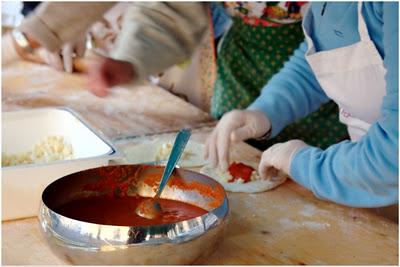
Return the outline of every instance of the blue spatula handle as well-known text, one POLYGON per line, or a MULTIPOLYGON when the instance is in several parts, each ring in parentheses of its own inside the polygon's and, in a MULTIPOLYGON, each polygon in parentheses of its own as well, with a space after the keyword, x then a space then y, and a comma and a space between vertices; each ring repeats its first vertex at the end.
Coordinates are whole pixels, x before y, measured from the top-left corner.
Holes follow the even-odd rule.
POLYGON ((159 188, 155 196, 155 198, 159 198, 173 171, 182 154, 191 135, 191 130, 189 129, 184 129, 180 130, 176 137, 169 157, 163 173, 159 188))

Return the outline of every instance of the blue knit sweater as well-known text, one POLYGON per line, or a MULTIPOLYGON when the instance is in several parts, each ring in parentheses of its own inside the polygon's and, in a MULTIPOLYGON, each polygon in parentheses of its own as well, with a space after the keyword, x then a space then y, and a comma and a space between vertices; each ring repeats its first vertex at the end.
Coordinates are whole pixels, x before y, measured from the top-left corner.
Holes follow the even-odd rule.
MULTIPOLYGON (((386 69, 386 92, 381 109, 381 116, 370 128, 367 134, 357 142, 345 141, 331 146, 325 150, 309 146, 300 150, 293 158, 290 168, 290 175, 295 181, 308 188, 318 197, 322 199, 328 199, 341 204, 358 207, 378 207, 398 203, 398 48, 398 2, 364 2, 362 12, 370 36, 382 58, 386 69)), ((280 72, 273 77, 265 87, 259 97, 248 108, 263 111, 272 122, 272 136, 277 135, 284 127, 314 111, 329 99, 320 86, 305 58, 307 45, 304 41, 298 49, 280 72)), ((357 2, 328 2, 322 15, 323 2, 313 2, 310 8, 313 16, 312 29, 312 38, 317 51, 324 51, 351 45, 359 41, 357 17, 357 2), (340 37, 336 32, 341 32, 340 37)))

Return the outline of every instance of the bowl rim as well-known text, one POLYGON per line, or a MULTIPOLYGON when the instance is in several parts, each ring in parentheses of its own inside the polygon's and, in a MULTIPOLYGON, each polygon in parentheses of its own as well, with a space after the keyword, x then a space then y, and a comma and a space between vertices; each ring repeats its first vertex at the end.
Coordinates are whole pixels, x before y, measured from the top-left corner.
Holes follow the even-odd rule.
MULTIPOLYGON (((105 246, 119 246, 142 245, 144 244, 153 245, 169 243, 178 243, 187 242, 200 236, 223 223, 227 219, 230 210, 227 194, 222 185, 215 180, 201 173, 185 169, 177 168, 187 174, 194 174, 215 184, 223 189, 224 196, 220 205, 204 214, 193 218, 178 222, 166 224, 137 226, 124 226, 100 224, 77 220, 63 215, 56 212, 46 205, 44 198, 47 188, 54 183, 61 179, 67 179, 69 175, 64 176, 53 182, 46 187, 42 194, 39 212, 39 222, 42 233, 47 237, 54 237, 60 242, 77 247, 84 247, 87 249, 100 249, 105 246), (98 231, 107 230, 115 232, 119 236, 123 235, 125 238, 110 237, 112 238, 103 238, 100 233, 100 238, 91 238, 84 229, 94 229, 98 231), (135 234, 136 238, 128 237, 135 234), (85 232, 78 235, 78 231, 85 232)), ((122 165, 112 165, 115 166, 135 166, 143 164, 124 164, 122 165)), ((103 166, 80 171, 75 173, 102 168, 108 166, 103 166)), ((162 167, 162 165, 146 165, 154 167, 162 167)))

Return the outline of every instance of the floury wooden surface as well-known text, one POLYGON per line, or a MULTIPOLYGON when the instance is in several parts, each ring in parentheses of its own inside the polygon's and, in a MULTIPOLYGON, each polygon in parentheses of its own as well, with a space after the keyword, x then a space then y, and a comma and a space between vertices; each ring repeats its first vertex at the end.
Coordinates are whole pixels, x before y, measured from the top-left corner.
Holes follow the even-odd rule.
MULTIPOLYGON (((278 264, 313 265, 381 265, 398 265, 398 225, 389 220, 377 215, 375 211, 364 209, 349 208, 315 198, 311 192, 292 181, 288 181, 274 190, 256 194, 228 193, 231 208, 230 221, 226 234, 216 252, 206 259, 201 259, 197 264, 260 265, 278 264)), ((235 150, 241 151, 241 160, 259 162, 261 152, 241 142, 235 150)), ((208 132, 195 134, 194 139, 202 142, 206 137, 208 132)))
MULTIPOLYGON (((306 189, 291 181, 288 181, 274 190, 256 194, 236 193, 228 193, 231 210, 227 231, 216 252, 207 258, 199 259, 195 264, 262 265, 276 264, 315 265, 323 264, 328 265, 365 265, 398 264, 398 225, 387 219, 378 216, 375 211, 345 207, 317 199, 306 189)), ((235 147, 235 151, 240 151, 240 159, 246 162, 258 162, 261 155, 260 151, 244 143, 240 143, 235 147)), ((203 144, 211 128, 195 131, 191 139, 203 144)), ((140 139, 135 140, 117 142, 118 148, 122 151, 128 151, 131 147, 140 143, 140 139)), ((159 137, 165 139, 169 135, 163 135, 159 137)), ((201 168, 192 168, 197 171, 201 168)), ((168 139, 173 140, 173 135, 168 139)), ((159 138, 155 136, 150 138, 159 138)))
POLYGON ((208 114, 157 86, 144 85, 133 88, 117 88, 108 98, 100 98, 93 95, 88 91, 85 79, 78 75, 74 75, 58 72, 45 66, 22 62, 18 62, 12 65, 2 69, 2 110, 6 111, 30 108, 56 106, 66 106, 76 111, 94 127, 100 131, 111 140, 120 136, 138 135, 170 130, 179 128, 185 125, 194 125, 211 121, 208 114))
MULTIPOLYGON (((344 207, 316 199, 310 192, 293 182, 289 181, 274 190, 258 194, 228 193, 231 211, 226 232, 217 249, 212 255, 206 258, 199 259, 195 264, 294 264, 298 265, 307 264, 341 264, 360 265, 383 264, 398 264, 398 225, 367 210, 344 207)), ((40 234, 37 218, 28 219, 6 222, 2 223, 3 264, 67 264, 53 255, 40 234)), ((243 160, 259 160, 261 152, 245 144, 241 143, 236 148, 242 152, 243 160)), ((136 140, 117 142, 117 147, 122 151, 136 145, 136 140)), ((196 131, 193 136, 193 140, 203 141, 209 129, 205 131, 196 131)))
MULTIPOLYGON (((274 190, 258 194, 228 193, 231 211, 226 233, 217 249, 211 256, 197 260, 198 264, 347 264, 353 265, 386 264, 398 265, 398 225, 367 210, 344 207, 317 199, 307 190, 290 181, 274 190)), ((209 121, 209 117, 198 109, 157 87, 139 87, 131 91, 120 89, 111 98, 103 99, 93 97, 84 90, 85 84, 81 77, 59 73, 42 66, 21 63, 3 70, 3 111, 8 110, 57 105, 65 105, 74 109, 110 139, 123 135, 134 135, 178 128, 185 123, 197 124, 209 121), (173 114, 178 115, 178 119, 169 120, 173 114), (147 107, 144 103, 155 105, 147 107)), ((37 218, 30 218, 21 220, 2 222, 2 263, 6 265, 10 264, 29 265, 56 265, 67 264, 51 253, 39 231, 37 218)), ((258 161, 262 152, 242 143, 237 146, 243 160, 258 161)), ((115 143, 119 149, 124 150, 137 144, 137 139, 127 141, 121 140, 115 143)), ((202 143, 210 129, 195 131, 193 139, 202 143)))

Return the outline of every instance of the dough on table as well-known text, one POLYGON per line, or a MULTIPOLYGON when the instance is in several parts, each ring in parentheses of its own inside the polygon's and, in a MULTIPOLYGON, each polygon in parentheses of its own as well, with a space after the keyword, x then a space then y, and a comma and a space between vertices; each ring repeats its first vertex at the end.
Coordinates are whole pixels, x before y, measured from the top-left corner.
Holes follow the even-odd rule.
MULTIPOLYGON (((123 151, 125 154, 125 158, 117 162, 119 163, 126 164, 134 164, 147 163, 157 161, 166 161, 168 158, 174 141, 174 137, 169 138, 159 138, 152 140, 144 140, 139 144, 125 148, 123 151)), ((193 167, 197 167, 205 165, 206 163, 203 156, 204 145, 192 140, 189 140, 183 153, 178 163, 178 166, 186 168, 193 167)))
POLYGON ((287 178, 286 174, 278 170, 274 175, 274 176, 267 180, 262 179, 259 175, 257 171, 257 167, 250 163, 241 161, 233 161, 238 163, 240 162, 253 168, 254 170, 251 176, 251 181, 247 182, 243 182, 241 179, 230 182, 228 181, 232 179, 232 177, 228 170, 226 171, 222 171, 217 167, 214 168, 209 165, 205 165, 200 171, 201 173, 206 175, 214 179, 220 183, 227 191, 233 192, 256 193, 266 191, 274 188, 285 182, 287 178))

